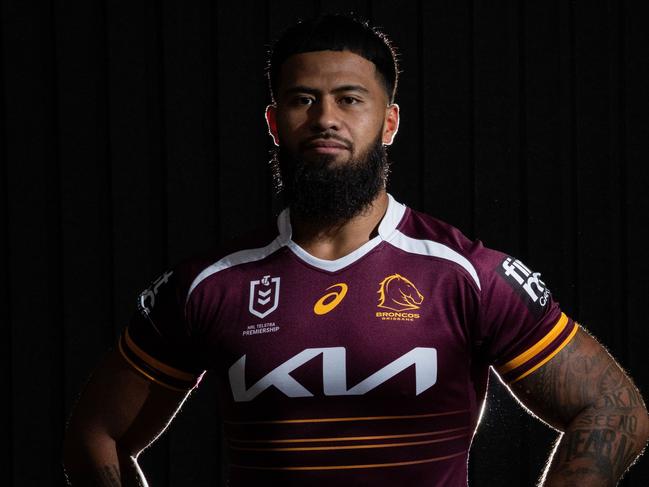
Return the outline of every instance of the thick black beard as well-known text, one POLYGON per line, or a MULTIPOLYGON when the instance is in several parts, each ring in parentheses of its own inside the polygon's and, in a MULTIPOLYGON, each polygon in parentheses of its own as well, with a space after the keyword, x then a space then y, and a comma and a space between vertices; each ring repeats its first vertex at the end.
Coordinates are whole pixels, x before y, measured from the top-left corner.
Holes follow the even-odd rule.
POLYGON ((365 154, 334 167, 330 167, 335 157, 328 155, 324 155, 314 160, 307 161, 295 158, 287 149, 281 146, 272 152, 271 165, 276 189, 284 206, 290 208, 291 214, 303 219, 328 225, 333 225, 342 223, 360 214, 369 207, 381 190, 385 189, 389 170, 389 165, 386 149, 379 136, 365 154))

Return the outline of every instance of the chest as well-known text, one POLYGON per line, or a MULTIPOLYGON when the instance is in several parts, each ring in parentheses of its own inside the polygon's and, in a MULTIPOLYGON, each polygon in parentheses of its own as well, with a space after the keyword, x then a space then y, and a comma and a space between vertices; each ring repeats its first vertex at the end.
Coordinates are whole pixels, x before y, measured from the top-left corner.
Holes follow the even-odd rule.
POLYGON ((377 253, 337 273, 324 272, 304 264, 289 256, 271 262, 248 266, 228 276, 227 285, 219 289, 220 300, 214 323, 208 324, 213 337, 206 339, 208 359, 234 402, 243 403, 271 398, 346 397, 362 396, 392 398, 417 397, 440 389, 440 382, 452 372, 456 377, 468 370, 468 331, 474 311, 471 295, 462 276, 446 263, 427 258, 377 253))

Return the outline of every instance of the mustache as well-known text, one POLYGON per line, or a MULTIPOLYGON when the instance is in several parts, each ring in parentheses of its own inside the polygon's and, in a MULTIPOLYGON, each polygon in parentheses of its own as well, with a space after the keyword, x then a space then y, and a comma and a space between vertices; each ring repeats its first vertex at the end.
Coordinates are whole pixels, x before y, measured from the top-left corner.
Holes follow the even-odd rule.
POLYGON ((330 132, 323 132, 314 135, 301 142, 299 145, 300 150, 304 150, 308 145, 317 140, 332 140, 344 145, 346 149, 352 149, 354 144, 350 141, 334 133, 330 132))

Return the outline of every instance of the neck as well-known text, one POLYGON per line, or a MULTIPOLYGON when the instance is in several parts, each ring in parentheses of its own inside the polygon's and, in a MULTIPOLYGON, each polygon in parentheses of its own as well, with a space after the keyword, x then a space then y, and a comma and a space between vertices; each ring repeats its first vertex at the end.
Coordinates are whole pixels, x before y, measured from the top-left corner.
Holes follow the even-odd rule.
POLYGON ((292 240, 310 254, 321 259, 334 260, 342 257, 352 252, 360 247, 378 234, 378 227, 387 209, 388 203, 388 197, 386 191, 382 190, 367 208, 360 214, 348 220, 331 224, 324 224, 320 222, 301 219, 298 215, 291 215, 292 240))

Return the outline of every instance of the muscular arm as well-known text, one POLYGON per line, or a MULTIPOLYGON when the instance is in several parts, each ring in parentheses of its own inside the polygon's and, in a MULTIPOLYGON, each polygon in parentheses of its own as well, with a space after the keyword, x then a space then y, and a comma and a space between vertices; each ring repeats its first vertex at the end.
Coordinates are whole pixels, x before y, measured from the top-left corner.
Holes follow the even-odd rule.
POLYGON ((584 331, 580 329, 572 341, 551 360, 530 375, 510 386, 517 398, 532 412, 550 425, 563 432, 549 461, 541 483, 545 487, 574 486, 614 486, 626 470, 643 450, 649 436, 649 419, 645 405, 637 389, 620 367, 599 343, 584 331))
POLYGON ((158 385, 146 379, 132 368, 116 350, 110 353, 93 375, 74 410, 67 429, 64 444, 64 465, 71 485, 84 487, 147 486, 146 481, 136 462, 138 454, 162 433, 188 395, 186 392, 177 392, 158 385))

